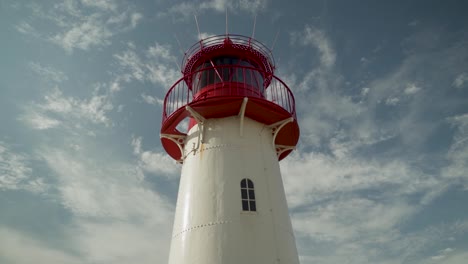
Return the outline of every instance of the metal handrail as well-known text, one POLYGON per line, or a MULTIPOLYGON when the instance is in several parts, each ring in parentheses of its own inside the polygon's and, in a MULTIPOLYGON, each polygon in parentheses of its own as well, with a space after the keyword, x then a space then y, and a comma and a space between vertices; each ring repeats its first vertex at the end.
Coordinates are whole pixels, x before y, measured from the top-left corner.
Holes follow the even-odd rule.
MULTIPOLYGON (((180 79, 169 89, 164 100, 163 123, 174 113, 180 109, 195 101, 203 100, 203 91, 210 90, 209 98, 236 96, 240 95, 250 97, 262 99, 273 103, 281 107, 291 114, 294 118, 296 117, 294 96, 286 84, 280 79, 275 76, 270 75, 271 80, 266 88, 258 79, 258 76, 266 76, 268 73, 260 71, 254 68, 237 65, 231 65, 227 66, 219 66, 206 68, 202 69, 180 79), (199 78, 203 75, 209 79, 216 80, 198 89, 197 87, 190 87, 187 85, 186 78, 199 78), (210 74, 216 74, 216 76, 210 76, 210 74), (228 71, 229 76, 225 75, 228 71)), ((197 82, 190 81, 191 85, 197 82)))
POLYGON ((226 35, 222 35, 212 36, 201 40, 188 49, 183 59, 182 64, 182 69, 185 69, 188 61, 195 55, 205 49, 219 45, 224 44, 225 39, 228 38, 234 45, 236 44, 246 46, 258 52, 267 59, 269 64, 274 68, 275 64, 274 58, 270 49, 262 43, 250 37, 248 37, 241 35, 230 34, 226 35))

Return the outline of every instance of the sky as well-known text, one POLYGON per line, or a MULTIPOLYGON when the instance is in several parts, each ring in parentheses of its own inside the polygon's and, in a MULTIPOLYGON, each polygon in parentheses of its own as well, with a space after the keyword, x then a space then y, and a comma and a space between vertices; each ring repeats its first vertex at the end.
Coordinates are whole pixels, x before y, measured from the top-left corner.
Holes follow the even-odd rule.
POLYGON ((225 13, 228 9, 228 32, 254 37, 272 49, 276 63, 276 75, 287 83, 295 96, 301 136, 296 150, 280 164, 301 263, 395 264, 400 263, 463 264, 468 258, 468 31, 468 2, 451 0, 377 1, 314 0, 308 1, 249 0, 147 1, 109 0, 22 1, 0 0, 0 189, 0 264, 46 263, 118 264, 129 263, 167 263, 175 205, 181 167, 164 152, 159 137, 164 93, 182 76, 179 67, 185 50, 202 38, 226 33, 225 13), (199 23, 200 35, 193 18, 196 13, 199 23))

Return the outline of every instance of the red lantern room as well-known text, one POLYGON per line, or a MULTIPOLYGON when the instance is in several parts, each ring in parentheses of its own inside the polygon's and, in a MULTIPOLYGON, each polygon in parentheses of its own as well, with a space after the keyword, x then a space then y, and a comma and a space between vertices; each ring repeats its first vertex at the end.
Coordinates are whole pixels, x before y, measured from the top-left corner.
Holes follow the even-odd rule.
POLYGON ((264 124, 272 129, 274 143, 279 161, 287 156, 296 146, 299 136, 299 129, 296 117, 295 106, 295 101, 292 93, 285 83, 274 75, 275 66, 271 51, 261 43, 249 37, 229 34, 211 37, 201 40, 190 48, 186 53, 182 65, 183 76, 170 88, 165 97, 162 121, 161 136, 162 145, 170 156, 179 162, 183 162, 183 151, 187 133, 187 127, 181 128, 185 119, 189 118, 188 130, 195 124, 197 119, 221 118, 232 116, 246 117, 264 124))

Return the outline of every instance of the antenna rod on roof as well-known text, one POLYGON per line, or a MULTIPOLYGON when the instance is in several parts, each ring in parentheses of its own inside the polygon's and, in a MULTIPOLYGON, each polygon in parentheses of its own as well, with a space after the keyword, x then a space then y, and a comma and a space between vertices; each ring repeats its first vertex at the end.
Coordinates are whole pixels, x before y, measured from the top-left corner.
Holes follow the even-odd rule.
POLYGON ((226 6, 226 36, 228 36, 228 10, 226 6))
POLYGON ((273 51, 274 48, 279 34, 280 30, 279 28, 276 34, 275 38, 272 45, 271 51, 273 51))
POLYGON ((174 35, 174 36, 177 42, 180 49, 180 53, 181 51, 182 55, 186 55, 185 54, 184 50, 183 50, 180 42, 175 32, 174 35))
POLYGON ((251 37, 253 40, 255 33, 256 21, 257 15, 255 15, 254 20, 253 28, 252 37, 251 37))
POLYGON ((198 39, 200 42, 201 38, 201 35, 199 26, 196 14, 194 14, 194 16, 197 28, 198 34, 198 39))
POLYGON ((175 58, 174 59, 174 63, 176 64, 177 68, 181 69, 182 72, 182 68, 181 67, 175 58))

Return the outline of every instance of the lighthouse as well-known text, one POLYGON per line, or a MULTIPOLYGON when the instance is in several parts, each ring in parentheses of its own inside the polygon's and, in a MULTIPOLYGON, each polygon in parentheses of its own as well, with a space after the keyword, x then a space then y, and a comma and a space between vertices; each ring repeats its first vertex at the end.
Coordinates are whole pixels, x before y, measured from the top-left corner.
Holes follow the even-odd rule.
POLYGON ((279 164, 295 147, 299 138, 299 128, 296 117, 294 97, 287 85, 274 75, 275 65, 271 50, 255 39, 239 35, 226 34, 207 38, 195 43, 185 54, 182 64, 182 77, 168 91, 164 101, 161 131, 161 142, 168 155, 182 164, 181 174, 168 264, 266 264, 281 263, 294 264, 299 263, 295 240, 289 214, 279 164))

